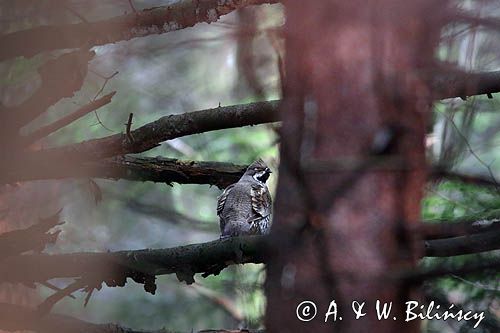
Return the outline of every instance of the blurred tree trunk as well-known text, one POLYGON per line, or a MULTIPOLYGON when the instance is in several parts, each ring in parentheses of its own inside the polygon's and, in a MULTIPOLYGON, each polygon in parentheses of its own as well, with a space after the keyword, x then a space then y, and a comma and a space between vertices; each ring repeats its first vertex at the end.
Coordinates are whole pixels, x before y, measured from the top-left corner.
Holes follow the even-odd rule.
POLYGON ((418 244, 419 236, 410 231, 419 220, 421 196, 426 176, 424 146, 426 117, 431 101, 431 92, 421 73, 433 68, 434 49, 438 41, 441 25, 445 23, 446 1, 416 0, 411 2, 394 0, 366 1, 315 0, 306 2, 286 1, 286 79, 282 112, 283 123, 280 172, 273 232, 273 257, 268 267, 268 279, 266 287, 268 302, 266 326, 269 332, 322 332, 326 331, 363 332, 368 326, 372 332, 419 332, 419 320, 405 323, 405 301, 419 298, 417 290, 396 279, 396 272, 413 268, 422 249, 418 244), (297 320, 296 307, 304 300, 314 301, 317 307, 317 316, 307 323, 297 320), (376 301, 392 302, 392 311, 388 320, 377 320, 375 308, 376 301), (325 316, 331 300, 335 300, 343 320, 333 321, 333 314, 325 325, 325 316), (351 305, 354 300, 365 302, 363 319, 355 320, 351 305))

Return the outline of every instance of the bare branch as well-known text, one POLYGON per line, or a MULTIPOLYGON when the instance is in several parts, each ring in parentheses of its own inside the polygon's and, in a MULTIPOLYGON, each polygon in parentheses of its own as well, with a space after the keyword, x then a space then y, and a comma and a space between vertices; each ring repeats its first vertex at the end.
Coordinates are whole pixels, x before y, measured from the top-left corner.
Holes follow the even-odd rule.
POLYGON ((26 144, 30 144, 40 139, 45 137, 58 130, 68 125, 89 113, 96 110, 105 105, 110 103, 112 99, 116 92, 112 92, 83 106, 72 113, 50 124, 37 129, 33 132, 26 136, 24 140, 26 144))
POLYGON ((65 288, 57 291, 53 294, 44 300, 38 307, 38 311, 41 316, 45 315, 51 311, 55 304, 65 297, 70 295, 74 292, 86 287, 86 282, 78 279, 69 285, 65 288))
MULTIPOLYGON (((110 287, 119 286, 124 286, 127 278, 131 278, 138 283, 144 284, 146 291, 154 293, 154 276, 175 273, 180 281, 185 281, 189 284, 194 283, 194 274, 199 273, 204 277, 212 274, 216 275, 223 269, 231 264, 254 263, 264 263, 269 259, 267 236, 252 236, 250 237, 238 237, 165 249, 151 249, 102 253, 80 253, 49 255, 43 254, 21 255, 7 258, 0 262, 0 282, 20 282, 30 285, 36 282, 44 282, 54 278, 82 278, 88 285, 98 286, 103 282, 110 287)), ((499 230, 471 235, 441 240, 432 240, 425 243, 425 256, 452 256, 467 253, 488 251, 500 248, 499 230)))
POLYGON ((154 158, 123 156, 90 163, 83 164, 83 173, 91 177, 117 179, 125 179, 139 181, 147 181, 162 182, 171 185, 172 183, 187 184, 203 184, 214 185, 220 188, 224 188, 233 183, 237 182, 246 169, 246 165, 238 165, 230 163, 207 161, 186 161, 174 159, 158 157, 154 158))
POLYGON ((500 71, 487 72, 469 73, 457 70, 442 71, 437 75, 433 74, 431 79, 432 83, 431 86, 433 90, 432 93, 436 100, 457 97, 461 97, 465 98, 469 96, 495 93, 500 92, 500 71))
MULTIPOLYGON (((6 171, 2 172, 1 182, 6 182, 50 178, 54 178, 55 170, 62 168, 65 165, 55 166, 56 161, 71 161, 71 163, 88 162, 104 158, 132 153, 138 153, 146 151, 157 146, 164 141, 188 135, 222 129, 239 127, 279 121, 280 117, 278 110, 280 101, 268 101, 247 104, 221 107, 182 114, 165 116, 153 122, 149 123, 130 132, 130 136, 135 140, 130 140, 127 134, 122 133, 69 145, 30 152, 9 160, 1 167, 6 171)), ((462 77, 461 81, 441 80, 447 84, 458 86, 467 84, 467 78, 462 77)), ((485 80, 489 80, 491 75, 495 75, 500 82, 500 74, 488 73, 485 80)), ((483 88, 480 81, 476 92, 480 92, 483 88)), ((61 174, 73 175, 68 169, 61 174)), ((91 169, 96 166, 86 166, 91 169)), ((145 176, 142 180, 147 180, 145 176)))
POLYGON ((125 134, 117 134, 102 138, 90 140, 76 144, 47 149, 29 154, 32 163, 37 163, 37 160, 66 160, 70 159, 84 161, 127 154, 144 152, 157 146, 164 141, 184 136, 216 130, 246 126, 279 121, 278 110, 279 101, 271 101, 267 102, 259 102, 241 105, 227 106, 181 114, 169 115, 131 131, 134 141, 130 142, 125 134))
MULTIPOLYGON (((89 140, 76 144, 48 149, 33 154, 43 158, 53 159, 64 158, 87 160, 122 155, 129 153, 140 153, 156 147, 160 142, 184 136, 216 130, 275 122, 281 120, 278 111, 279 101, 268 101, 239 105, 221 107, 181 114, 165 116, 151 123, 145 125, 131 132, 135 142, 130 142, 125 134, 118 134, 98 139, 89 140)), ((454 74, 444 73, 435 77, 437 93, 440 98, 462 95, 465 90, 467 95, 500 91, 500 72, 476 74, 465 74, 460 77, 454 74), (471 89, 467 88, 471 82, 475 82, 471 89), (497 84, 493 89, 492 84, 497 84)))
POLYGON ((156 158, 124 156, 88 162, 71 161, 67 160, 63 163, 58 160, 51 160, 44 163, 39 163, 34 166, 29 164, 19 164, 18 168, 14 169, 8 174, 1 175, 0 179, 4 182, 36 180, 40 179, 85 178, 126 179, 136 181, 149 181, 166 183, 170 185, 174 183, 185 184, 204 184, 215 185, 220 188, 224 188, 238 180, 245 170, 246 166, 220 162, 202 161, 186 161, 174 159, 157 157, 156 158))
POLYGON ((229 265, 243 263, 263 263, 265 254, 265 237, 254 236, 212 241, 207 243, 187 245, 168 249, 125 251, 102 253, 80 253, 51 255, 43 254, 23 255, 7 258, 0 262, 0 282, 19 282, 30 284, 37 282, 42 282, 55 278, 82 278, 90 285, 97 285, 101 282, 105 282, 109 286, 124 286, 128 277, 139 283, 146 284, 146 278, 152 277, 154 282, 154 276, 175 273, 180 281, 185 281, 189 284, 195 281, 193 277, 195 273, 203 273, 204 277, 213 274, 217 275, 220 271, 229 265))
POLYGON ((103 91, 109 81, 114 77, 120 73, 117 71, 114 72, 114 73, 109 76, 103 76, 94 72, 95 74, 104 79, 104 81, 102 85, 98 91, 96 93, 93 99, 94 102, 97 98, 103 91))
POLYGON ((495 230, 493 231, 485 232, 469 235, 443 239, 429 240, 425 242, 425 250, 426 256, 433 257, 444 257, 461 255, 495 250, 500 248, 500 230, 495 230))
POLYGON ((209 23, 217 21, 222 16, 245 6, 268 3, 276 3, 276 0, 228 0, 224 1, 216 0, 182 0, 170 5, 156 7, 96 22, 45 26, 41 26, 28 30, 18 31, 0 36, 0 61, 18 56, 30 57, 44 51, 60 49, 87 48, 149 35, 165 33, 193 26, 198 23, 205 22, 209 23))

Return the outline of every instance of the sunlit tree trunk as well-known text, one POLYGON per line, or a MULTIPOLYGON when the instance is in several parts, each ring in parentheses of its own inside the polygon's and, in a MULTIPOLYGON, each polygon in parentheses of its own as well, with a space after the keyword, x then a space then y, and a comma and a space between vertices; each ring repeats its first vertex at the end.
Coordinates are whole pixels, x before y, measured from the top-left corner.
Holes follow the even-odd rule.
POLYGON ((424 139, 426 118, 430 103, 430 92, 422 73, 432 68, 434 52, 439 36, 441 25, 445 23, 445 1, 418 0, 412 1, 387 0, 365 1, 316 0, 312 1, 286 1, 286 79, 282 112, 283 120, 280 174, 273 230, 272 259, 268 267, 267 295, 268 299, 266 326, 269 332, 321 332, 334 330, 340 332, 362 332, 369 328, 371 332, 419 332, 419 320, 405 323, 405 301, 418 298, 418 290, 397 278, 398 272, 414 268, 420 249, 416 244, 419 237, 411 231, 419 219, 422 190, 425 180, 425 162, 424 139), (295 308, 304 300, 314 301, 317 307, 317 316, 309 322, 298 321, 295 308), (387 320, 377 320, 375 301, 392 302, 392 312, 387 320), (355 321, 351 305, 354 300, 366 303, 363 310, 367 315, 355 321), (333 314, 325 324, 325 315, 333 299, 340 311, 335 322, 333 314))

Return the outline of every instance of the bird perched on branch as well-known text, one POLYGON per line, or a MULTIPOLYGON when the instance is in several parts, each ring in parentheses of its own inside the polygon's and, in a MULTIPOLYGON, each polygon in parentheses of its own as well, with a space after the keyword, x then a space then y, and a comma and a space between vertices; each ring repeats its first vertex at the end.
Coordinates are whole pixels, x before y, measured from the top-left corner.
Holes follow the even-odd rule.
POLYGON ((270 227, 270 220, 272 208, 272 200, 268 188, 265 184, 271 173, 271 169, 260 159, 251 164, 238 182, 227 187, 218 199, 217 210, 217 214, 220 219, 221 238, 244 235, 251 235, 268 234, 270 227))

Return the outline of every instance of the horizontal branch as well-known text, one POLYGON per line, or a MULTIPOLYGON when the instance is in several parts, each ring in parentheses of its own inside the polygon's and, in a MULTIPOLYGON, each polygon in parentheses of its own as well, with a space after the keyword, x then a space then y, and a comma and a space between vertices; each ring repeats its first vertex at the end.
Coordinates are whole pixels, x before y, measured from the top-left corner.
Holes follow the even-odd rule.
MULTIPOLYGON (((79 332, 92 333, 171 333, 172 331, 164 329, 156 330, 137 330, 124 327, 117 324, 97 324, 84 321, 70 316, 55 314, 49 314, 42 316, 34 309, 12 304, 0 303, 0 329, 10 331, 35 331, 39 333, 51 333, 55 332, 62 333, 75 333, 79 332)), ((264 333, 264 331, 258 330, 204 330, 197 333, 264 333)))
POLYGON ((156 7, 95 22, 84 22, 76 24, 70 24, 47 26, 41 26, 26 30, 0 35, 0 61, 19 56, 31 57, 41 52, 59 49, 67 49, 97 46, 149 35, 165 33, 190 27, 203 22, 211 23, 217 21, 220 17, 237 9, 252 5, 278 2, 273 0, 181 0, 173 4, 156 7))
MULTIPOLYGON (((221 270, 230 265, 244 263, 263 263, 267 261, 268 236, 252 236, 250 237, 238 237, 221 240, 166 249, 151 249, 102 253, 80 253, 49 255, 43 254, 21 255, 4 259, 0 264, 0 282, 20 282, 30 285, 36 282, 44 282, 54 278, 81 278, 90 286, 98 288, 103 281, 109 286, 124 286, 128 277, 144 285, 146 290, 153 293, 155 288, 154 281, 155 276, 175 273, 180 281, 185 281, 189 284, 194 282, 194 274, 202 273, 204 277, 212 274, 217 275, 221 270)), ((488 251, 500 248, 499 231, 481 233, 465 237, 450 238, 443 240, 431 240, 425 242, 425 256, 452 256, 472 252, 468 249, 474 248, 475 252, 488 251)))
POLYGON ((233 183, 237 182, 246 169, 247 166, 229 163, 206 161, 189 161, 158 157, 155 158, 123 156, 94 162, 83 163, 81 171, 83 175, 89 177, 115 179, 124 179, 138 181, 149 181, 166 183, 172 186, 172 183, 187 184, 203 184, 214 185, 222 189, 233 183))
MULTIPOLYGON (((146 151, 169 139, 216 130, 254 125, 279 121, 280 117, 278 110, 280 101, 268 101, 247 104, 222 107, 187 113, 166 116, 133 130, 130 136, 132 140, 125 134, 117 134, 102 138, 89 140, 84 142, 30 152, 9 159, 1 166, 0 183, 6 183, 18 181, 54 178, 62 178, 55 173, 71 177, 92 170, 98 170, 105 177, 113 173, 138 180, 149 180, 167 182, 178 180, 159 177, 158 174, 167 175, 169 173, 157 173, 152 170, 161 170, 163 166, 158 169, 156 165, 150 161, 146 161, 142 165, 149 164, 150 168, 146 168, 146 172, 141 172, 139 164, 121 165, 117 161, 110 160, 95 164, 82 165, 82 163, 99 160, 104 158, 146 151), (117 170, 107 172, 101 167, 106 164, 117 167, 117 170)), ((467 179, 464 174, 460 179, 472 181, 472 176, 467 179)), ((486 88, 480 85, 476 91, 486 88)), ((482 184, 490 184, 486 178, 482 184)), ((442 176, 444 171, 438 171, 442 176)), ((486 82, 491 77, 487 76, 486 82)), ((101 176, 95 173, 95 177, 101 176)), ((468 81, 464 79, 463 84, 468 81)))
POLYGON ((432 94, 436 100, 448 98, 459 97, 465 98, 469 96, 477 95, 490 94, 500 92, 500 71, 487 72, 471 73, 460 71, 446 71, 432 77, 431 84, 432 94))
POLYGON ((0 174, 0 181, 7 183, 18 181, 25 181, 45 179, 86 178, 122 179, 136 181, 150 181, 171 184, 175 183, 184 184, 203 184, 214 185, 220 188, 224 188, 239 180, 247 166, 229 163, 209 161, 192 161, 158 157, 143 157, 119 156, 98 161, 84 162, 72 160, 64 160, 63 162, 56 160, 38 164, 20 163, 17 168, 12 168, 9 173, 0 174))
POLYGON ((493 231, 485 232, 463 236, 443 239, 437 239, 425 241, 425 250, 426 256, 433 257, 444 257, 453 256, 476 253, 500 249, 500 230, 495 230, 493 231))
POLYGON ((187 245, 168 249, 124 251, 104 253, 78 253, 53 255, 43 254, 22 255, 15 257, 9 257, 0 262, 0 282, 19 282, 30 284, 37 282, 43 282, 55 278, 67 278, 80 277, 88 281, 90 285, 98 284, 104 282, 109 286, 121 286, 125 284, 127 278, 131 278, 142 284, 144 278, 175 273, 180 280, 189 283, 195 282, 193 277, 195 273, 201 273, 205 276, 216 274, 229 265, 243 263, 262 263, 264 259, 264 241, 263 237, 253 236, 255 237, 234 238, 213 241, 207 243, 187 245))
MULTIPOLYGON (((280 117, 278 111, 279 101, 267 101, 209 109, 181 114, 169 115, 147 124, 131 132, 133 139, 132 143, 125 134, 118 134, 102 138, 90 140, 75 144, 52 148, 33 153, 32 159, 78 159, 82 160, 97 159, 132 153, 144 152, 157 146, 164 141, 188 135, 203 133, 209 131, 254 125, 279 121, 280 117)), ((475 93, 483 93, 490 90, 491 80, 499 84, 496 91, 500 91, 500 72, 492 72, 494 73, 470 74, 473 80, 466 75, 458 79, 456 74, 443 74, 435 78, 436 87, 441 87, 440 97, 461 96, 464 89, 470 94, 474 93, 468 86, 471 81, 477 82, 475 93)))
POLYGON ((75 111, 57 120, 52 123, 37 129, 22 139, 26 144, 30 144, 45 137, 62 128, 70 124, 89 113, 94 111, 105 105, 110 103, 112 99, 116 92, 112 92, 81 107, 75 111))
POLYGON ((38 158, 45 160, 72 159, 83 161, 93 160, 132 153, 144 152, 157 146, 164 141, 184 136, 216 130, 254 125, 279 121, 278 110, 279 101, 269 101, 222 107, 166 116, 131 131, 134 140, 130 141, 125 134, 118 134, 98 139, 94 139, 75 144, 43 150, 31 154, 34 163, 38 158))
MULTIPOLYGON (((223 162, 182 160, 159 157, 135 157, 126 155, 89 162, 82 162, 75 160, 70 160, 62 163, 57 160, 36 164, 36 168, 31 163, 24 163, 9 172, 0 176, 0 181, 7 183, 17 181, 26 181, 46 179, 83 178, 121 179, 135 181, 149 181, 170 184, 174 183, 185 184, 203 184, 214 185, 220 188, 224 188, 238 180, 243 174, 247 166, 223 162)), ((482 186, 496 186, 494 182, 488 178, 472 175, 454 173, 435 168, 430 173, 430 178, 435 179, 449 178, 482 186)), ((463 234, 468 230, 472 232, 475 227, 471 229, 464 229, 463 234)), ((433 233, 438 232, 434 229, 433 233)))

